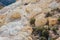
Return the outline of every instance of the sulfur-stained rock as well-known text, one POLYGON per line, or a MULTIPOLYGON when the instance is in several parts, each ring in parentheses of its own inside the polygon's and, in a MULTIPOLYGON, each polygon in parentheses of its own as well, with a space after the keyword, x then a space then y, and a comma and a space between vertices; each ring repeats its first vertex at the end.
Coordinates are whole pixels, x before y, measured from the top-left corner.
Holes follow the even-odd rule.
POLYGON ((12 20, 13 19, 21 18, 21 16, 19 12, 14 12, 11 16, 12 20))
POLYGON ((57 24, 57 18, 53 18, 49 17, 48 19, 49 23, 49 26, 52 26, 57 24))
POLYGON ((37 26, 42 26, 46 24, 47 23, 47 19, 46 18, 42 18, 40 19, 36 19, 35 24, 35 26, 39 27, 37 26))
POLYGON ((0 15, 0 26, 4 25, 6 22, 6 15, 0 15))

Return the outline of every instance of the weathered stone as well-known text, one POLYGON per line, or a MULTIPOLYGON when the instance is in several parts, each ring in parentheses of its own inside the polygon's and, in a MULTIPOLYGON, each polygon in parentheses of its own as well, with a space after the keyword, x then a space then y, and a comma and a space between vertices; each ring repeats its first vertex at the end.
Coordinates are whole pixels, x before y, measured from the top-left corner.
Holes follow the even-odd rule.
MULTIPOLYGON (((30 34, 31 35, 32 32, 32 27, 29 26, 25 26, 25 27, 23 25, 21 25, 21 23, 18 22, 12 22, 5 25, 0 28, 0 36, 2 37, 3 36, 3 37, 8 37, 8 38, 11 38, 9 40, 12 39, 12 40, 23 40, 24 39, 24 40, 27 40, 31 38, 28 38, 30 34)), ((32 39, 32 38, 31 39, 32 39)))
POLYGON ((49 25, 50 26, 56 25, 57 23, 57 18, 48 17, 49 25))
POLYGON ((46 18, 42 18, 40 19, 36 19, 35 24, 35 26, 39 27, 37 26, 42 26, 46 24, 47 23, 47 19, 46 18))
POLYGON ((14 12, 13 14, 12 12, 11 18, 15 19, 20 18, 21 18, 21 14, 18 12, 14 12))

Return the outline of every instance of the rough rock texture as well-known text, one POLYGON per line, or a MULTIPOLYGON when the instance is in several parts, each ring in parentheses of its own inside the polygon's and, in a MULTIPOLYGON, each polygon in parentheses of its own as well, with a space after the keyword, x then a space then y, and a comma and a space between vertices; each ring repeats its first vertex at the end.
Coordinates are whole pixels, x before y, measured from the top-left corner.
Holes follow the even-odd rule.
POLYGON ((37 27, 45 25, 47 23, 47 19, 45 18, 41 18, 39 19, 40 18, 36 19, 35 23, 35 27, 36 25, 37 27))
POLYGON ((48 18, 49 24, 50 26, 58 24, 57 23, 57 18, 49 18, 51 17, 48 18))
MULTIPOLYGON (((32 28, 28 26, 23 27, 25 26, 23 25, 19 22, 14 22, 12 23, 13 22, 9 23, 8 24, 1 27, 0 30, 0 37, 8 37, 9 39, 10 40, 10 39, 13 40, 25 40, 23 39, 28 40, 29 35, 32 33, 32 28), (27 38, 26 39, 26 37, 27 37, 27 38)), ((7 38, 5 39, 7 40, 7 38)))
MULTIPOLYGON (((58 18, 58 14, 60 17, 60 13, 59 9, 58 12, 54 11, 53 10, 53 9, 60 8, 60 3, 55 0, 21 0, 17 1, 17 2, 5 7, 4 8, 0 10, 0 40, 33 40, 31 37, 31 35, 32 31, 33 31, 31 26, 30 23, 30 19, 34 17, 35 19, 35 26, 41 26, 46 25, 47 21, 49 21, 49 25, 55 25, 57 23, 57 19, 55 19, 55 17, 58 18), (48 12, 49 13, 52 14, 50 16, 51 18, 45 16, 48 14, 49 16, 48 12), (52 12, 52 11, 53 11, 54 12, 52 12), (54 16, 51 16, 52 15, 54 16), (52 18, 52 17, 53 17, 54 18, 52 18), (50 13, 50 12, 51 12, 51 13, 50 13)), ((60 0, 58 0, 58 1, 59 1, 60 0)), ((59 34, 60 34, 60 33, 59 32, 59 34)))

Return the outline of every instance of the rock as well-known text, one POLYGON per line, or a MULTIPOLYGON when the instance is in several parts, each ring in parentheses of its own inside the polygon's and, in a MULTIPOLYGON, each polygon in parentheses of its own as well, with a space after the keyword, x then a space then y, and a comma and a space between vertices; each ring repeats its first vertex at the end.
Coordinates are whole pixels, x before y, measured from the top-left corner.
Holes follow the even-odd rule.
POLYGON ((22 31, 26 31, 29 32, 30 35, 32 32, 33 31, 31 26, 27 26, 23 28, 22 31))
POLYGON ((57 38, 59 36, 57 35, 56 35, 52 32, 54 31, 49 31, 49 36, 52 38, 57 38))
POLYGON ((40 7, 45 8, 47 8, 49 4, 52 0, 47 1, 49 0, 47 0, 43 1, 45 0, 40 0, 40 7))
POLYGON ((55 9, 59 7, 59 5, 56 1, 52 1, 54 2, 50 3, 49 7, 53 9, 55 9))
POLYGON ((18 12, 14 12, 11 16, 12 19, 16 19, 21 18, 21 14, 18 12))
MULTIPOLYGON (((5 16, 3 16, 0 18, 1 20, 0 20, 1 22, 0 23, 2 23, 3 25, 0 27, 0 38, 1 40, 5 40, 6 39, 6 40, 39 40, 39 35, 38 35, 39 33, 37 34, 37 32, 34 32, 33 35, 36 35, 33 37, 33 39, 31 37, 30 35, 31 35, 32 31, 34 31, 34 29, 32 30, 32 27, 31 27, 32 25, 29 24, 30 18, 34 17, 35 18, 33 21, 35 22, 31 24, 34 24, 33 26, 35 26, 39 28, 41 26, 44 27, 45 29, 47 29, 48 31, 50 31, 50 27, 49 30, 48 30, 48 26, 52 26, 53 25, 55 26, 57 24, 57 18, 54 17, 54 18, 52 17, 53 15, 51 17, 48 17, 49 18, 45 17, 47 12, 51 12, 51 10, 57 8, 60 5, 55 0, 19 0, 19 1, 17 1, 16 3, 13 3, 12 5, 9 5, 10 6, 4 7, 2 10, 0 10, 0 12, 1 14, 4 14, 4 13, 7 14, 6 19, 5 16), (4 24, 5 19, 8 23, 7 24, 4 24), (7 37, 7 38, 3 38, 3 37, 7 37), (48 23, 49 25, 46 25, 48 23), (37 19, 35 20, 35 19, 37 19), (3 38, 3 39, 2 38, 3 38)), ((52 38, 56 38, 57 37, 57 35, 54 35, 54 33, 51 31, 49 36, 51 36, 52 38)), ((43 33, 47 33, 45 31, 43 33)), ((53 14, 56 15, 56 14, 53 14)), ((1 15, 0 15, 1 16, 1 15)), ((34 27, 33 27, 34 28, 34 27)), ((42 28, 43 29, 43 28, 42 28)), ((44 35, 44 34, 43 34, 44 35)), ((48 35, 48 34, 47 34, 48 35)))
POLYGON ((16 9, 6 13, 5 12, 6 16, 7 14, 6 19, 8 23, 11 22, 16 21, 20 21, 21 19, 22 18, 23 20, 22 16, 23 18, 22 14, 23 16, 22 12, 21 14, 19 8, 16 8, 16 9))
POLYGON ((36 25, 37 27, 45 25, 47 23, 47 19, 46 18, 42 18, 40 19, 36 19, 35 23, 35 27, 36 25))
POLYGON ((31 18, 37 15, 38 13, 39 15, 42 11, 42 10, 39 6, 39 5, 34 4, 30 4, 26 6, 26 10, 27 14, 29 14, 28 18, 31 18), (31 7, 32 5, 32 9, 31 7))
POLYGON ((48 17, 49 25, 50 26, 56 25, 57 23, 57 18, 48 17))
POLYGON ((5 25, 0 28, 0 36, 3 37, 1 36, 5 37, 9 37, 10 39, 8 40, 12 39, 13 40, 23 40, 23 39, 27 40, 29 35, 31 35, 32 31, 32 28, 28 26, 22 26, 24 25, 19 22, 12 22, 10 23, 9 23, 5 25), (25 31, 22 31, 23 30, 25 31))
POLYGON ((30 37, 28 37, 28 40, 34 40, 30 37))
POLYGON ((6 15, 4 14, 0 14, 0 26, 4 25, 6 22, 6 15))

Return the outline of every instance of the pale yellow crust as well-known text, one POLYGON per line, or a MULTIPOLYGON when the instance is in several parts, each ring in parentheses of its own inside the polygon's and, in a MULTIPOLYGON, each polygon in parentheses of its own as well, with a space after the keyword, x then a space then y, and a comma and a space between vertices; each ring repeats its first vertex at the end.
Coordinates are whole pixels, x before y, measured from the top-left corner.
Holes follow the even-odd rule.
POLYGON ((4 25, 6 23, 6 19, 5 21, 7 15, 2 15, 1 13, 0 18, 0 26, 4 25))
POLYGON ((58 21, 57 22, 57 18, 48 17, 49 25, 49 26, 56 25, 58 21))
POLYGON ((21 15, 17 12, 16 12, 12 14, 11 17, 12 18, 14 19, 21 18, 21 15))
POLYGON ((36 19, 35 23, 35 27, 36 25, 37 27, 45 25, 47 23, 47 19, 46 18, 42 18, 40 19, 36 19))

